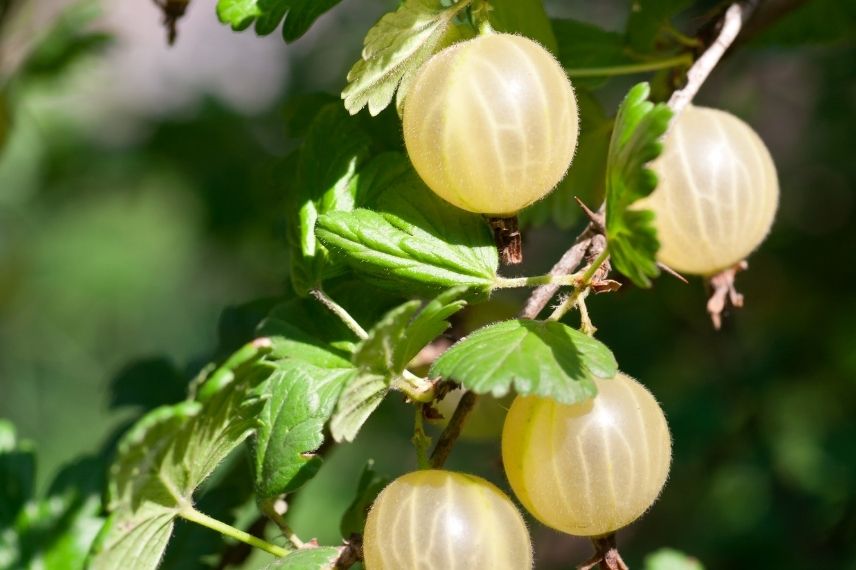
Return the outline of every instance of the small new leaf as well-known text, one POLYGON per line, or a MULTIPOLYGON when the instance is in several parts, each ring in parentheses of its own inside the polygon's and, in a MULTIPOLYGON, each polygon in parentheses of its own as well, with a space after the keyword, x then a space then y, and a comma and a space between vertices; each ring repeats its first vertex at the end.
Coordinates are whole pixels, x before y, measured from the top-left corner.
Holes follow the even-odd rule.
POLYGON ((394 354, 393 370, 397 373, 403 371, 414 357, 427 345, 448 329, 451 325, 447 319, 465 307, 467 302, 460 298, 467 290, 462 287, 456 287, 441 294, 427 304, 409 324, 395 345, 394 354))
POLYGON ((320 467, 321 459, 314 454, 324 441, 323 428, 332 413, 343 387, 356 376, 357 372, 354 368, 336 369, 319 368, 297 360, 285 360, 275 363, 276 369, 268 381, 260 387, 259 394, 266 400, 259 416, 259 424, 254 445, 256 473, 256 494, 259 499, 267 499, 295 490, 315 475, 320 467))
POLYGON ((358 208, 352 212, 334 212, 318 217, 315 234, 328 249, 344 257, 355 270, 362 273, 379 285, 409 293, 436 294, 442 290, 461 285, 467 287, 472 295, 486 295, 492 287, 498 267, 498 258, 492 235, 482 217, 459 209, 441 200, 428 189, 402 155, 388 154, 380 157, 368 167, 366 177, 361 172, 357 190, 359 203, 371 209, 358 208), (374 163, 390 168, 394 176, 375 173, 374 163), (381 180, 384 186, 376 188, 381 180))
POLYGON ((463 31, 453 24, 455 17, 470 4, 470 0, 459 0, 450 6, 439 0, 405 0, 397 10, 383 16, 369 31, 365 39, 361 59, 354 64, 347 76, 348 84, 341 94, 345 107, 353 115, 367 105, 371 115, 375 116, 389 105, 397 89, 399 104, 403 101, 408 84, 420 66, 436 52, 460 37, 463 31))
POLYGON ((611 351, 599 341, 559 322, 520 319, 507 321, 485 327, 458 342, 441 356, 431 368, 431 376, 442 376, 460 383, 464 388, 480 394, 490 394, 501 398, 513 388, 520 394, 544 396, 568 404, 585 400, 597 394, 593 378, 612 378, 617 372, 617 364, 611 351))
POLYGON ((336 441, 352 441, 365 422, 381 403, 393 381, 401 377, 407 365, 420 350, 449 327, 448 317, 465 306, 465 301, 456 299, 466 292, 466 288, 458 287, 444 292, 420 310, 421 303, 417 301, 407 302, 387 312, 368 333, 368 337, 357 346, 352 361, 359 371, 346 387, 339 400, 336 412, 331 421, 331 431, 336 441))
POLYGON ((361 342, 354 354, 353 364, 368 371, 384 375, 390 373, 396 374, 401 372, 397 367, 397 347, 404 332, 414 315, 420 309, 420 301, 411 301, 397 307, 389 312, 370 330, 367 338, 361 342))
POLYGON ((647 100, 650 90, 648 83, 639 83, 630 90, 619 108, 608 152, 606 179, 606 230, 609 252, 614 267, 640 287, 650 287, 652 278, 659 274, 656 257, 659 246, 654 225, 654 214, 647 210, 633 210, 629 207, 636 201, 647 196, 657 187, 657 175, 646 165, 659 156, 662 150, 662 138, 668 128, 673 112, 664 104, 654 104, 647 100))
POLYGON ((255 20, 255 32, 260 35, 267 35, 273 32, 284 19, 282 34, 285 42, 291 42, 299 38, 310 28, 317 18, 341 2, 341 0, 218 0, 216 10, 220 21, 231 26, 234 31, 246 30, 255 20))

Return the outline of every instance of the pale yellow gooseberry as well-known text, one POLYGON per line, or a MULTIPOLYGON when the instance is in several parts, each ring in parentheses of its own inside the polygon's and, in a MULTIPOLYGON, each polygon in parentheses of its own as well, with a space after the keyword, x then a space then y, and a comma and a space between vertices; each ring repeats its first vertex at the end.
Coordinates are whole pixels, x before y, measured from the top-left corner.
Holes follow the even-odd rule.
POLYGON ((477 568, 496 570, 527 570, 532 568, 533 562, 531 542, 522 516, 508 497, 492 484, 476 476, 442 470, 422 470, 406 474, 392 482, 379 494, 368 515, 364 535, 364 561, 367 570, 467 570, 477 568))
POLYGON ((654 503, 666 481, 671 461, 671 439, 663 412, 649 391, 632 378, 619 373, 614 379, 596 379, 598 394, 592 399, 569 406, 548 398, 521 396, 514 401, 505 421, 502 439, 502 456, 507 477, 517 497, 530 513, 547 526, 572 535, 597 536, 616 531, 637 519, 654 503))
POLYGON ((778 206, 779 188, 775 165, 764 143, 751 127, 733 115, 716 109, 689 106, 677 117, 664 143, 663 153, 652 165, 659 178, 659 185, 649 197, 636 203, 635 207, 654 210, 660 243, 659 260, 677 271, 692 274, 711 275, 735 265, 746 258, 764 240, 770 229, 778 206))
POLYGON ((573 159, 579 128, 577 107, 573 89, 562 67, 550 53, 537 43, 522 36, 492 33, 448 47, 433 57, 419 71, 405 98, 403 117, 404 140, 413 165, 425 183, 440 197, 464 210, 501 217, 510 216, 549 193, 563 177, 573 159))

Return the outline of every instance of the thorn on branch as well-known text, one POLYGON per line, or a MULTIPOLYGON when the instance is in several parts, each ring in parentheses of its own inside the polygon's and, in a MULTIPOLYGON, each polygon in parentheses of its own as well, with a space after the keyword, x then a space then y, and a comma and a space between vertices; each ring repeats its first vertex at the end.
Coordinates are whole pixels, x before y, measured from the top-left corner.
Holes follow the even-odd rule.
POLYGON ((667 265, 661 262, 657 262, 657 265, 660 269, 674 277, 685 284, 689 283, 687 279, 679 273, 667 265))
POLYGON ((710 278, 709 282, 713 291, 707 303, 707 310, 710 315, 713 325, 716 330, 720 330, 722 323, 722 316, 729 305, 735 308, 741 308, 744 304, 744 297, 735 289, 735 281, 737 273, 748 269, 748 263, 744 260, 732 267, 722 271, 710 278))
POLYGON ((592 228, 596 233, 605 234, 605 215, 603 211, 596 212, 590 209, 579 197, 575 196, 574 199, 590 221, 592 228))

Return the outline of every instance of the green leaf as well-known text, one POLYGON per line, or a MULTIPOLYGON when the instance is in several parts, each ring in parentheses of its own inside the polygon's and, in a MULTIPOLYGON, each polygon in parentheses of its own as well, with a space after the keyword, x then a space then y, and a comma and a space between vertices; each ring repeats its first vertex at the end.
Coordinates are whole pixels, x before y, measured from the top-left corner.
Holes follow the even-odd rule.
POLYGON ((261 500, 293 491, 315 475, 320 467, 321 459, 313 453, 324 441, 323 428, 332 413, 344 385, 356 376, 357 372, 354 368, 334 369, 318 368, 297 360, 284 360, 276 363, 276 371, 258 392, 265 398, 265 404, 259 416, 259 425, 254 444, 256 475, 256 494, 261 500))
POLYGON ((341 554, 343 547, 318 547, 314 548, 307 548, 294 551, 283 558, 271 564, 266 568, 284 570, 333 570, 335 566, 336 561, 341 554))
POLYGON ((386 185, 382 191, 364 187, 362 175, 358 195, 370 199, 364 204, 372 210, 359 208, 351 212, 335 212, 321 216, 317 221, 316 234, 324 245, 347 260, 355 270, 364 274, 379 285, 412 293, 435 294, 439 291, 461 285, 467 287, 472 295, 486 295, 492 287, 498 267, 498 258, 492 235, 482 217, 456 208, 438 198, 424 184, 409 164, 406 157, 394 154, 382 156, 381 163, 388 166, 398 165, 397 176, 392 177, 376 174, 367 176, 365 180, 383 180, 386 185))
POLYGON ((633 210, 629 207, 636 201, 649 195, 657 186, 657 175, 645 165, 659 156, 662 150, 662 138, 668 128, 673 112, 664 104, 654 104, 648 101, 649 87, 647 83, 639 83, 630 90, 619 108, 610 144, 607 161, 606 190, 606 231, 609 251, 614 267, 629 278, 639 287, 650 287, 652 278, 659 274, 656 257, 659 246, 654 225, 654 214, 647 210, 633 210))
POLYGON ((389 390, 390 377, 382 375, 369 373, 360 373, 345 387, 339 399, 335 413, 332 418, 330 424, 331 433, 335 441, 340 442, 345 441, 349 442, 354 440, 361 427, 381 403, 389 390))
POLYGON ((453 20, 471 3, 467 0, 460 0, 449 6, 441 0, 405 0, 396 11, 386 14, 371 28, 366 36, 361 59, 354 64, 347 76, 348 84, 341 94, 346 109, 353 115, 367 106, 371 115, 375 116, 390 104, 397 89, 399 107, 405 96, 408 86, 420 66, 439 50, 462 38, 469 30, 453 24, 453 20))
POLYGON ((343 515, 340 525, 340 532, 343 537, 348 537, 354 534, 363 532, 368 512, 375 499, 380 492, 389 482, 389 478, 378 474, 374 469, 374 460, 369 460, 362 471, 353 500, 343 515))
POLYGON ((664 28, 671 25, 671 19, 690 5, 693 0, 634 0, 628 21, 626 32, 626 39, 629 46, 639 53, 648 53, 652 50, 659 35, 664 28))
POLYGON ((392 370, 396 373, 401 373, 415 356, 427 345, 448 329, 451 325, 447 319, 465 307, 467 302, 459 298, 466 292, 466 288, 458 287, 444 292, 427 304, 409 324, 395 343, 392 370))
POLYGON ((327 368, 344 368, 350 366, 350 353, 354 348, 356 339, 353 333, 336 317, 314 299, 295 299, 277 306, 259 326, 258 334, 270 338, 273 346, 272 357, 278 359, 292 358, 300 360, 316 366, 327 368))
POLYGON ((357 366, 368 371, 384 375, 390 373, 400 373, 402 369, 397 369, 396 351, 398 343, 411 320, 422 304, 418 301, 410 301, 390 311, 370 330, 367 338, 361 342, 354 354, 353 363, 357 366))
POLYGON ((491 0, 490 5, 489 18, 492 25, 497 31, 509 33, 521 34, 535 40, 548 50, 555 54, 558 52, 557 39, 550 21, 546 13, 542 0, 491 0))
POLYGON ((703 565, 696 559, 688 556, 678 551, 668 548, 662 548, 645 557, 645 570, 704 570, 703 565))
POLYGON ((255 32, 260 35, 269 35, 285 20, 282 29, 283 38, 287 42, 291 42, 301 37, 310 28, 317 18, 341 2, 341 0, 218 0, 216 10, 220 21, 231 26, 234 31, 246 30, 255 20, 255 32))
MULTIPOLYGON (((350 366, 351 356, 357 345, 357 336, 315 298, 298 298, 276 305, 260 324, 256 332, 257 336, 269 337, 273 346, 271 357, 275 359, 295 358, 324 368, 341 368, 350 366)), ((349 277, 331 281, 325 285, 324 291, 351 314, 358 322, 369 323, 377 321, 383 314, 400 301, 400 297, 387 295, 365 283, 349 277)))
MULTIPOLYGON (((236 528, 246 528, 250 523, 248 519, 257 515, 257 511, 253 486, 246 483, 253 480, 254 475, 250 451, 247 447, 242 446, 229 455, 220 467, 196 491, 195 509, 236 528)), ((159 570, 186 570, 189 566, 203 568, 205 561, 219 559, 225 548, 228 540, 222 535, 198 524, 178 524, 174 530, 164 557, 159 566, 159 570)))
POLYGON ((431 367, 431 376, 439 376, 457 381, 465 388, 480 394, 490 394, 501 398, 513 388, 520 394, 549 397, 563 403, 575 403, 592 397, 597 393, 593 377, 612 378, 617 372, 617 364, 610 350, 597 340, 559 322, 520 319, 502 322, 480 329, 451 347, 431 367))
POLYGON ((292 283, 299 294, 303 295, 326 279, 342 272, 342 268, 331 264, 325 249, 317 243, 315 235, 315 222, 320 214, 335 211, 349 211, 353 209, 355 188, 350 183, 364 159, 368 156, 370 137, 359 127, 357 119, 351 118, 338 104, 334 103, 322 108, 311 124, 299 153, 296 166, 296 189, 291 193, 292 208, 290 224, 291 232, 291 271, 292 283))
POLYGON ((97 538, 88 565, 96 569, 111 569, 130 564, 136 569, 156 568, 171 534, 175 518, 192 503, 194 491, 214 470, 220 462, 254 430, 263 402, 252 394, 252 390, 270 375, 269 367, 258 362, 268 349, 264 343, 255 342, 237 351, 198 388, 198 399, 156 409, 144 416, 121 440, 116 461, 111 469, 108 490, 108 509, 112 514, 97 538))

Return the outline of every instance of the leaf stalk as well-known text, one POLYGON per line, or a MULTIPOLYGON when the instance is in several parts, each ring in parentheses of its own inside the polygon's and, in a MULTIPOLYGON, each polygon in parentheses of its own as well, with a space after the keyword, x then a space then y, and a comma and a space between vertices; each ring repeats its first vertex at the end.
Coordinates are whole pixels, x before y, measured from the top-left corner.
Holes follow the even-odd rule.
POLYGON ((218 532, 225 536, 229 537, 269 553, 280 558, 285 557, 289 552, 287 549, 270 543, 198 511, 189 505, 181 509, 178 514, 182 518, 218 532))

